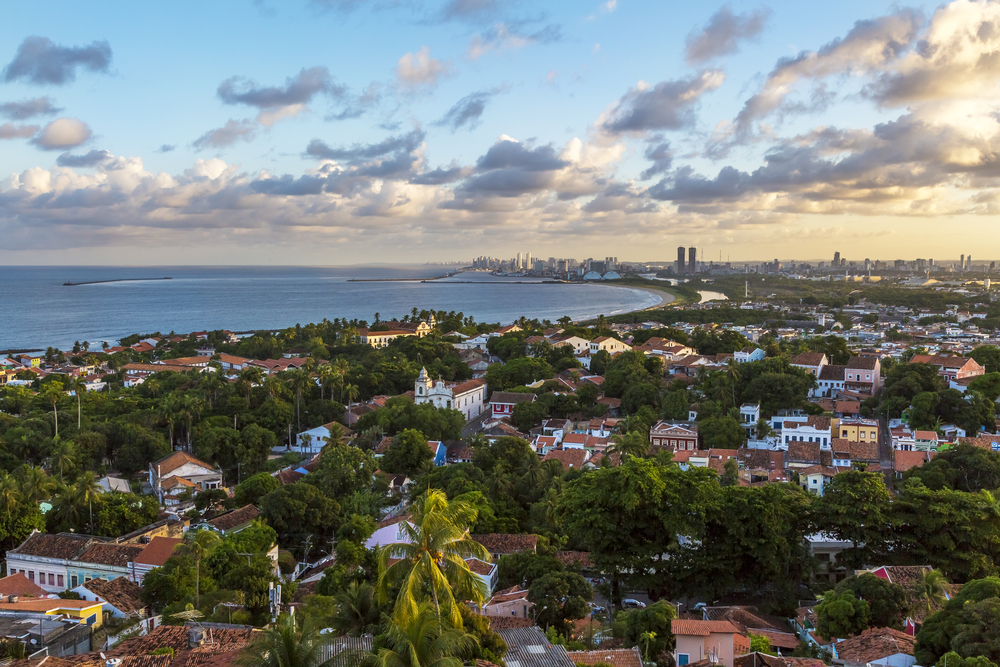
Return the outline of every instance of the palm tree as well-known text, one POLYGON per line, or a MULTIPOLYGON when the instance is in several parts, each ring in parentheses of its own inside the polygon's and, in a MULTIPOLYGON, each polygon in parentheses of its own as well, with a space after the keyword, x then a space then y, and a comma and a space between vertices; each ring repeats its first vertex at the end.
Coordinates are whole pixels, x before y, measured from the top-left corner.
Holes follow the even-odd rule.
POLYGON ((911 593, 911 613, 916 613, 921 616, 928 615, 943 605, 947 598, 947 580, 939 570, 924 570, 919 580, 915 583, 911 593))
POLYGON ((348 407, 348 426, 351 426, 351 409, 353 405, 353 401, 357 399, 359 395, 359 390, 357 386, 353 384, 345 384, 342 389, 342 397, 346 393, 349 402, 348 407))
POLYGON ((310 375, 305 371, 301 369, 295 369, 286 373, 285 378, 291 390, 295 393, 296 399, 297 427, 299 432, 301 432, 301 413, 300 408, 302 392, 312 381, 310 375))
POLYGON ((80 431, 82 427, 82 393, 86 391, 86 383, 83 377, 75 376, 77 377, 71 377, 68 384, 68 388, 74 392, 78 400, 78 431, 80 431))
POLYGON ((174 428, 180 421, 181 408, 180 399, 177 394, 169 394, 160 404, 160 414, 162 418, 166 420, 168 426, 170 447, 173 449, 175 443, 174 436, 174 428))
POLYGON ((187 450, 191 451, 191 433, 194 421, 198 419, 203 406, 201 400, 190 394, 185 394, 180 400, 178 406, 178 413, 179 419, 186 425, 187 450))
POLYGON ((479 605, 485 601, 486 586, 471 570, 464 558, 473 557, 489 562, 490 556, 484 547, 469 537, 468 528, 476 519, 477 511, 473 505, 461 500, 448 501, 447 497, 441 490, 429 489, 412 504, 412 523, 405 521, 400 523, 405 535, 406 542, 390 544, 379 552, 379 574, 377 589, 379 603, 387 603, 390 587, 400 585, 394 612, 396 620, 405 623, 418 617, 419 603, 430 597, 433 601, 435 613, 439 617, 443 615, 454 628, 462 628, 462 622, 455 593, 479 605), (399 559, 390 566, 389 559, 399 559))
POLYGON ((66 469, 75 467, 76 461, 76 452, 73 443, 69 441, 63 441, 58 444, 53 451, 51 458, 52 467, 59 470, 59 480, 61 484, 64 480, 64 474, 66 469))
POLYGON ((85 504, 88 505, 91 531, 93 529, 93 514, 92 507, 94 499, 98 499, 103 490, 93 473, 87 472, 79 477, 74 487, 74 495, 81 506, 85 504))
POLYGON ((49 499, 56 486, 55 481, 48 476, 40 467, 29 467, 24 469, 20 483, 20 494, 25 502, 36 503, 49 499))
POLYGON ((608 449, 608 453, 616 453, 620 455, 624 461, 625 456, 630 456, 638 458, 644 457, 648 452, 649 445, 644 435, 638 431, 631 431, 624 434, 616 434, 611 437, 612 444, 608 449))
POLYGON ((656 632, 650 631, 641 633, 639 640, 645 644, 645 653, 644 662, 649 663, 649 647, 651 642, 655 640, 656 636, 656 632))
POLYGON ((343 445, 345 438, 345 429, 338 423, 332 423, 329 429, 330 435, 324 438, 327 444, 335 446, 343 445))
POLYGON ((386 646, 379 650, 372 661, 373 667, 461 667, 463 660, 458 656, 466 654, 475 648, 477 642, 472 636, 452 627, 448 627, 435 613, 429 605, 425 604, 420 606, 415 617, 405 625, 390 623, 385 639, 386 646))
POLYGON ((45 385, 47 386, 40 392, 41 397, 52 404, 54 412, 55 424, 55 436, 58 436, 58 418, 57 403, 63 396, 63 384, 58 381, 53 381, 45 385))
POLYGON ((339 591, 334 597, 334 602, 337 611, 334 616, 332 626, 338 635, 359 636, 365 634, 374 634, 379 625, 381 613, 375 598, 375 590, 369 582, 352 582, 347 588, 339 591))
POLYGON ((332 383, 337 374, 336 369, 331 364, 327 363, 320 366, 317 372, 319 378, 321 390, 321 400, 325 400, 325 391, 328 385, 332 383))
POLYGON ((251 390, 252 386, 261 382, 265 374, 262 368, 255 366, 248 366, 240 371, 238 377, 240 384, 244 386, 246 391, 246 397, 247 405, 250 406, 251 394, 251 390))
POLYGON ((192 540, 181 545, 179 553, 192 556, 194 558, 196 566, 196 593, 195 608, 200 607, 200 562, 204 556, 208 554, 221 540, 218 534, 213 531, 204 529, 198 531, 192 540))
POLYGON ((19 484, 14 476, 4 471, 0 473, 0 511, 10 514, 22 501, 22 496, 19 484))
POLYGON ((239 667, 318 667, 325 662, 325 646, 330 640, 311 629, 304 630, 300 632, 294 616, 284 615, 275 626, 262 630, 254 641, 245 648, 235 661, 239 667))

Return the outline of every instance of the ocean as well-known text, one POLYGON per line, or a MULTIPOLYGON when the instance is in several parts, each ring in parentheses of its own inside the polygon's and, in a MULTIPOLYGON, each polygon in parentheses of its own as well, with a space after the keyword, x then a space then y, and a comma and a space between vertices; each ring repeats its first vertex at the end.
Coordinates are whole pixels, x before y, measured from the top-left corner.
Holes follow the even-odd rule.
POLYGON ((0 266, 0 293, 5 310, 0 317, 0 350, 57 348, 70 349, 75 341, 89 341, 93 348, 133 333, 174 332, 221 329, 240 331, 280 328, 337 318, 373 320, 377 311, 383 320, 406 316, 414 308, 462 312, 480 322, 509 323, 520 317, 556 320, 563 316, 579 319, 615 314, 657 305, 660 298, 645 291, 597 284, 548 284, 528 279, 499 277, 480 272, 461 273, 451 278, 428 282, 348 282, 352 279, 429 278, 449 273, 449 266, 416 265, 406 266, 300 267, 32 267, 0 266), (66 286, 62 283, 137 278, 160 278, 169 276, 173 279, 66 286))

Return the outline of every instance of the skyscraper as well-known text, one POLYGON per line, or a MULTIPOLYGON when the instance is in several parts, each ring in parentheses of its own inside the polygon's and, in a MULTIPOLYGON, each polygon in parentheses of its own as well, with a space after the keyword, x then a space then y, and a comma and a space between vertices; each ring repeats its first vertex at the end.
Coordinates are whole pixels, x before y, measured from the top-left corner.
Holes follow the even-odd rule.
POLYGON ((840 252, 838 251, 834 253, 834 257, 832 266, 836 268, 836 267, 840 267, 841 263, 840 252))
POLYGON ((690 247, 688 250, 688 259, 689 267, 688 271, 691 275, 697 273, 697 251, 696 247, 690 247))
POLYGON ((681 246, 677 248, 676 273, 679 274, 685 274, 685 248, 681 246))

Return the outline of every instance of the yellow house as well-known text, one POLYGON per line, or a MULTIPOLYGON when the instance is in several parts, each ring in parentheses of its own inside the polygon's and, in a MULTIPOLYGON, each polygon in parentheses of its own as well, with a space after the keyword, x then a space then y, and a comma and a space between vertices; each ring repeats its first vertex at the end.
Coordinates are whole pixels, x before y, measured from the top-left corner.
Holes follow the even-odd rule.
POLYGON ((361 343, 369 345, 376 348, 381 348, 385 347, 393 340, 398 337, 418 335, 414 332, 406 330, 392 330, 373 332, 366 329, 360 329, 358 332, 361 343))
POLYGON ((67 620, 82 624, 89 625, 96 629, 102 625, 103 617, 103 603, 95 601, 36 598, 18 598, 14 595, 6 598, 0 598, 0 612, 16 612, 42 614, 53 616, 60 616, 67 620))
POLYGON ((833 430, 836 434, 834 437, 846 440, 849 442, 866 443, 879 443, 879 425, 876 420, 868 419, 841 419, 833 430))

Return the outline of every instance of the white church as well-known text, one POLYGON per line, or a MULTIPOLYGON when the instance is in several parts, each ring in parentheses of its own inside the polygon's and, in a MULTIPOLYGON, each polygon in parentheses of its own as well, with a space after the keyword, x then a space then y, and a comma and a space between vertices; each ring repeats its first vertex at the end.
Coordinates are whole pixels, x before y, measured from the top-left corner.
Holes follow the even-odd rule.
POLYGON ((476 417, 484 410, 486 403, 486 381, 482 379, 476 379, 460 382, 432 381, 427 372, 423 367, 415 383, 414 395, 416 404, 430 403, 438 408, 456 409, 463 413, 467 421, 471 420, 476 417))

